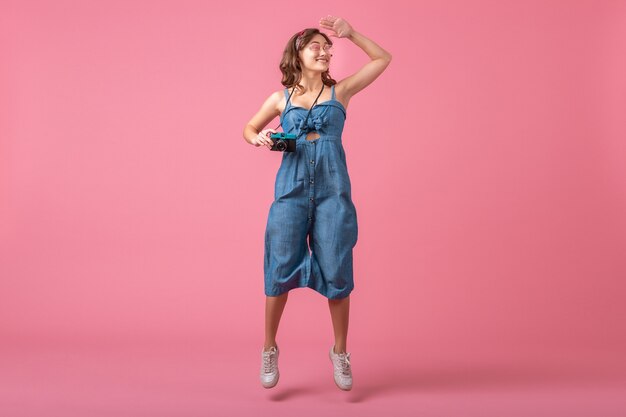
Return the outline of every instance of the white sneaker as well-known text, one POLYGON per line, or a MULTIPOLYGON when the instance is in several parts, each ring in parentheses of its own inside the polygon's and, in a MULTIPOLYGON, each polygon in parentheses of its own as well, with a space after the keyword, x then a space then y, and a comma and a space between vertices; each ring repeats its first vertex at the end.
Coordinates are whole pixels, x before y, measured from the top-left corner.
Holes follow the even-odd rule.
POLYGON ((261 384, 266 388, 270 388, 274 387, 277 383, 279 378, 278 361, 279 351, 277 346, 272 346, 268 351, 262 350, 262 363, 260 372, 260 376, 261 384))
POLYGON ((333 364, 334 372, 334 379, 336 384, 340 389, 348 391, 352 389, 352 374, 350 360, 350 353, 340 353, 338 354, 334 352, 334 345, 330 350, 330 359, 333 364))

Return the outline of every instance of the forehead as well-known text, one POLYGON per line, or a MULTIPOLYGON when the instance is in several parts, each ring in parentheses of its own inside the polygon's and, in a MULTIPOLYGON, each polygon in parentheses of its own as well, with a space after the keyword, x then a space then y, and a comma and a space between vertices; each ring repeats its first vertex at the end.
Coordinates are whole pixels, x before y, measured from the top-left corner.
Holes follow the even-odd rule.
POLYGON ((309 42, 309 44, 315 42, 317 42, 323 45, 328 43, 323 35, 317 34, 313 36, 309 42))

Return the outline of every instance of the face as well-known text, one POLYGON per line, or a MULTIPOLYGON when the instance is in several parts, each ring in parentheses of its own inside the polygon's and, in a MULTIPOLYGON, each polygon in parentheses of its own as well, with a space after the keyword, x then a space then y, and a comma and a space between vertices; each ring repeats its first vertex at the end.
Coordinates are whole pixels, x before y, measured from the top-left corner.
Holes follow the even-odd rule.
POLYGON ((328 70, 332 53, 331 45, 327 42, 325 37, 317 33, 299 53, 299 55, 304 67, 311 70, 316 70, 322 72, 328 70))

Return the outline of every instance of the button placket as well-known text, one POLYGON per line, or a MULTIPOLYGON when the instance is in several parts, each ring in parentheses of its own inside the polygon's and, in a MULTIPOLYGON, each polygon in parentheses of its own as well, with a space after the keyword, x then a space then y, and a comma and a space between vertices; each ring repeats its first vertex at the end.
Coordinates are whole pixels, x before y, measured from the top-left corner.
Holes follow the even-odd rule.
POLYGON ((315 167, 316 147, 308 147, 309 152, 311 157, 309 167, 309 201, 308 220, 310 221, 312 220, 315 202, 315 191, 314 187, 315 177, 315 167))

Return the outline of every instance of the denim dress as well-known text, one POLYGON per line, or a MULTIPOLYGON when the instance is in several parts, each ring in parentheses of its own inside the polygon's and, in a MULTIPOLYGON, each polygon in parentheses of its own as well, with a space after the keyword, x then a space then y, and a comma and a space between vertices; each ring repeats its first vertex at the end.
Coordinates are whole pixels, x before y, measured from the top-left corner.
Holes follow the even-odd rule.
MULTIPOLYGON (((280 117, 284 132, 298 134, 295 152, 284 152, 276 177, 274 199, 270 208, 265 234, 264 273, 265 295, 276 296, 295 288, 309 287, 330 299, 339 299, 348 296, 354 287, 353 276, 353 248, 356 244, 358 233, 356 210, 351 198, 351 183, 348 173, 345 154, 342 144, 342 133, 347 111, 335 97, 334 84, 331 88, 331 99, 315 104, 304 125, 308 109, 293 105, 289 102, 280 117), (306 133, 315 131, 321 136, 314 140, 306 140, 306 133)), ((290 93, 285 89, 285 97, 290 93)))

